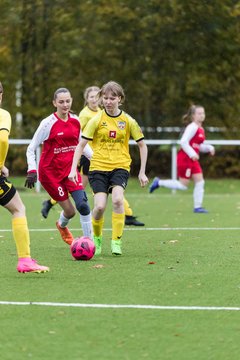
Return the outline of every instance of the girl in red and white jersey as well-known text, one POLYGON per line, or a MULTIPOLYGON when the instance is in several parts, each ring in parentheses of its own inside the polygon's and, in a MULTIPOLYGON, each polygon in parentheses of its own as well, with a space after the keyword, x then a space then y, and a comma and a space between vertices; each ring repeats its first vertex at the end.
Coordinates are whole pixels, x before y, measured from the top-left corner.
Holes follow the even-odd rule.
MULTIPOLYGON (((67 178, 70 171, 73 157, 75 149, 79 142, 81 135, 80 123, 78 117, 70 112, 72 103, 72 98, 68 89, 64 88, 60 88, 54 93, 53 104, 57 111, 41 121, 41 122, 33 137, 33 138, 27 149, 28 174, 25 186, 32 188, 37 180, 37 175, 36 150, 43 142, 43 147, 38 169, 38 173, 39 179, 42 185, 52 198, 57 201, 63 210, 60 215, 60 217, 56 224, 63 240, 70 245, 73 241, 73 237, 67 226, 68 222, 75 214, 75 208, 68 197, 70 193, 80 214, 80 219, 83 231, 83 235, 91 238, 92 234, 91 213, 86 194, 83 187, 80 173, 75 184, 67 178)), ((90 160, 92 152, 89 145, 84 148, 84 153, 90 160)))
POLYGON ((202 169, 199 160, 199 152, 215 154, 215 150, 213 146, 205 143, 205 133, 202 125, 205 119, 205 111, 203 107, 199 105, 192 105, 183 117, 184 121, 188 120, 190 122, 185 129, 180 142, 181 146, 177 156, 177 171, 179 180, 162 180, 157 177, 155 178, 150 186, 149 192, 151 193, 160 187, 164 187, 172 189, 183 190, 187 189, 190 179, 194 180, 194 189, 193 193, 194 211, 196 213, 207 213, 208 211, 202 207, 204 192, 204 181, 202 169))

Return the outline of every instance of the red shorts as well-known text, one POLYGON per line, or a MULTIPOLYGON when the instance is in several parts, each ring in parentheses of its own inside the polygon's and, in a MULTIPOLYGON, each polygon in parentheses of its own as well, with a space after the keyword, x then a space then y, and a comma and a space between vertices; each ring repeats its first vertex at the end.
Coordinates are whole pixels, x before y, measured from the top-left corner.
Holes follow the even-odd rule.
POLYGON ((187 157, 183 158, 179 153, 177 160, 177 176, 181 178, 190 179, 194 173, 195 174, 202 173, 202 169, 200 164, 199 161, 194 161, 188 157, 186 158, 187 157))
POLYGON ((62 179, 59 183, 56 179, 50 181, 46 181, 42 179, 41 183, 44 188, 53 199, 58 202, 61 201, 68 199, 69 195, 69 193, 79 190, 83 190, 82 180, 80 175, 78 172, 78 180, 77 184, 71 181, 67 178, 62 179))

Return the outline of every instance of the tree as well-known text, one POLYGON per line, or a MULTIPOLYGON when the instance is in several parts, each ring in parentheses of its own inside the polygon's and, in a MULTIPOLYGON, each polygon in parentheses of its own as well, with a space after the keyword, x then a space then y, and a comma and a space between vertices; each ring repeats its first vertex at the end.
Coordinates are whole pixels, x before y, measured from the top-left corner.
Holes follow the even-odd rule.
POLYGON ((10 0, 2 0, 0 5, 1 15, 1 27, 5 35, 0 40, 0 75, 8 94, 6 104, 14 116, 20 109, 23 116, 23 125, 18 131, 18 137, 31 137, 41 119, 52 111, 51 100, 53 92, 60 86, 65 86, 70 89, 74 98, 74 109, 78 112, 83 104, 82 95, 84 88, 92 84, 100 85, 111 79, 120 82, 126 91, 127 99, 124 108, 137 118, 141 125, 154 126, 181 125, 180 118, 191 103, 199 103, 205 106, 209 124, 216 126, 225 126, 228 130, 226 137, 239 136, 239 131, 231 132, 239 119, 240 95, 239 47, 240 43, 239 18, 240 13, 238 1, 228 0, 199 1, 195 0, 147 0, 90 0, 86 1, 64 0, 24 0, 14 3, 10 0), (16 84, 20 84, 21 108, 16 107, 15 92, 16 84))

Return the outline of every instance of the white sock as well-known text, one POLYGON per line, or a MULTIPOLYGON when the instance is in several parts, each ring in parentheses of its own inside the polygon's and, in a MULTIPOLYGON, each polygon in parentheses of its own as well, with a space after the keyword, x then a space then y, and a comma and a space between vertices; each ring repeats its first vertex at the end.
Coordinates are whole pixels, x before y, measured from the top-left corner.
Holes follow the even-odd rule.
POLYGON ((204 187, 205 181, 203 180, 200 181, 195 183, 193 193, 194 208, 197 208, 202 207, 204 192, 204 187))
POLYGON ((159 180, 159 183, 158 183, 160 187, 164 187, 175 190, 187 190, 187 186, 183 185, 179 180, 174 180, 171 179, 167 180, 159 180))
POLYGON ((61 228, 62 226, 62 228, 66 227, 69 222, 70 219, 66 218, 63 214, 63 211, 62 211, 59 218, 58 222, 61 228))
POLYGON ((92 222, 92 217, 90 212, 88 215, 81 215, 80 213, 80 220, 83 232, 83 235, 92 239, 93 235, 92 222))

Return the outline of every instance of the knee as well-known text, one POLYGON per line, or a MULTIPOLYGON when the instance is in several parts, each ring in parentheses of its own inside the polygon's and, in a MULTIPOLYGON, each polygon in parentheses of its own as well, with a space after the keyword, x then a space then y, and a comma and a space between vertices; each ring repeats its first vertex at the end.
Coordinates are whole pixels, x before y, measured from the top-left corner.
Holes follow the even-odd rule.
POLYGON ((66 211, 64 211, 64 215, 69 219, 73 218, 74 217, 76 212, 75 211, 74 209, 68 209, 67 213, 66 211))
POLYGON ((70 219, 74 217, 76 212, 75 208, 70 202, 70 207, 68 203, 68 206, 62 207, 63 211, 63 215, 67 218, 70 219))
POLYGON ((203 188, 205 184, 205 180, 203 179, 201 180, 196 182, 195 185, 197 187, 202 187, 203 188))
POLYGON ((102 215, 103 214, 105 210, 105 206, 101 204, 95 204, 94 209, 94 213, 100 215, 102 215))
POLYGON ((197 191, 204 191, 204 187, 205 181, 203 180, 199 180, 201 181, 197 181, 194 186, 194 190, 197 191))
POLYGON ((13 216, 16 217, 25 217, 26 215, 26 210, 25 206, 22 202, 18 204, 15 207, 10 210, 13 216))
POLYGON ((19 211, 25 215, 26 211, 26 210, 25 206, 22 202, 21 205, 19 209, 19 211))
POLYGON ((88 215, 90 212, 90 208, 88 203, 84 201, 80 203, 77 208, 80 214, 83 215, 88 215))
POLYGON ((114 208, 118 208, 122 206, 123 206, 123 198, 121 197, 117 197, 113 199, 112 200, 113 206, 114 208))

